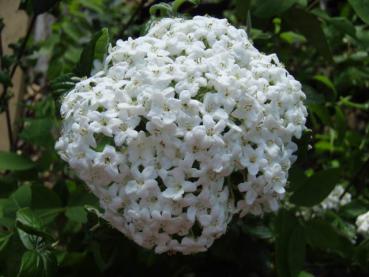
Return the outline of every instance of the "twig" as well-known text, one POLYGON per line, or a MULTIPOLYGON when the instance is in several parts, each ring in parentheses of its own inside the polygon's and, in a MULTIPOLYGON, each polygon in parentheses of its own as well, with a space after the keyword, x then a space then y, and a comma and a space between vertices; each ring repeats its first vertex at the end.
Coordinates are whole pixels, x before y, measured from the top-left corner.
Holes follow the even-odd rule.
POLYGON ((308 11, 310 11, 314 6, 320 2, 319 0, 314 0, 307 8, 308 11))
POLYGON ((21 59, 23 55, 28 41, 36 21, 37 15, 33 15, 31 19, 31 21, 28 27, 26 35, 22 42, 20 49, 18 52, 16 59, 16 60, 10 74, 10 78, 12 79, 12 77, 13 77, 17 67, 18 67, 20 60, 21 59))
MULTIPOLYGON (((11 121, 9 107, 8 100, 6 103, 5 110, 6 120, 8 137, 10 148, 13 152, 14 149, 13 138, 12 134, 11 121)), ((2 32, 0 32, 0 70, 4 69, 3 68, 2 60, 3 56, 3 49, 2 36, 2 32)), ((7 85, 4 85, 3 88, 3 93, 2 98, 6 96, 7 92, 7 85)))
POLYGON ((10 148, 11 151, 15 151, 15 147, 12 132, 11 120, 9 108, 8 102, 5 111, 6 117, 6 121, 8 133, 8 137, 10 148))
MULTIPOLYGON (((22 42, 21 46, 17 54, 15 63, 14 64, 10 72, 9 78, 12 79, 23 55, 25 51, 27 43, 29 39, 35 23, 37 16, 38 15, 33 15, 31 19, 31 21, 28 27, 26 35, 22 42)), ((5 108, 6 121, 7 125, 8 133, 8 138, 10 146, 11 151, 15 151, 15 145, 14 143, 11 122, 11 117, 9 109, 9 100, 4 98, 8 97, 7 96, 9 87, 6 84, 3 88, 3 92, 0 98, 0 103, 5 100, 6 101, 5 108)), ((3 54, 3 52, 1 34, 0 35, 0 60, 2 60, 3 54)), ((2 69, 2 64, 0 64, 0 69, 2 69)))

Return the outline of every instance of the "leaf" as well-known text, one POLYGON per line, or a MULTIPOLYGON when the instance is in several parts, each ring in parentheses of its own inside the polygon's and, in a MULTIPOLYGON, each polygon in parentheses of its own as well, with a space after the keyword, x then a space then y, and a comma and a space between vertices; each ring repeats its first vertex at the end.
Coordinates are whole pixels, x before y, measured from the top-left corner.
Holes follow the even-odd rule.
POLYGON ((8 73, 4 71, 0 70, 0 84, 1 84, 5 87, 9 87, 11 84, 11 79, 8 73))
POLYGON ((43 239, 52 241, 55 239, 51 235, 47 233, 42 230, 42 223, 40 219, 28 208, 24 208, 17 211, 16 217, 16 224, 18 233, 21 240, 24 246, 29 250, 38 249, 40 245, 43 245, 43 239))
POLYGON ((301 225, 296 225, 296 226, 293 230, 289 239, 288 248, 288 263, 290 274, 290 276, 298 276, 298 274, 302 269, 304 264, 305 258, 305 249, 306 245, 305 240, 304 230, 301 225))
POLYGON ((288 190, 291 191, 295 191, 302 186, 307 182, 308 178, 302 169, 296 166, 293 166, 289 171, 288 182, 289 180, 288 190))
POLYGON ((21 138, 28 142, 38 146, 46 146, 54 144, 53 138, 51 134, 52 129, 55 124, 54 120, 50 118, 39 118, 37 119, 29 119, 25 120, 24 127, 20 135, 21 138))
POLYGON ((14 218, 17 210, 25 207, 30 206, 32 197, 30 185, 24 185, 19 187, 16 191, 11 194, 4 205, 3 210, 3 212, 5 216, 14 218))
POLYGON ((335 168, 318 172, 311 176, 303 185, 299 186, 297 190, 293 193, 290 199, 291 203, 301 206, 305 206, 310 207, 318 204, 326 198, 336 185, 339 180, 340 176, 340 169, 335 168))
POLYGON ((284 32, 280 33, 280 38, 290 44, 298 43, 302 43, 306 42, 306 38, 302 35, 294 32, 288 31, 290 32, 284 32))
POLYGON ((36 209, 42 209, 57 208, 61 206, 61 201, 57 193, 50 188, 48 188, 43 185, 32 185, 31 189, 32 191, 32 199, 31 206, 33 210, 36 209))
POLYGON ((356 260, 364 266, 367 266, 367 264, 369 260, 369 238, 368 238, 363 241, 355 248, 354 252, 355 256, 354 255, 355 260, 356 260))
POLYGON ((341 17, 332 17, 326 20, 338 30, 343 32, 349 35, 353 38, 357 37, 356 36, 356 31, 354 26, 347 18, 341 17))
POLYGON ((199 4, 201 2, 198 0, 176 0, 172 2, 172 9, 174 13, 176 13, 180 11, 184 6, 188 6, 188 4, 195 6, 199 4))
POLYGON ((0 252, 1 254, 4 249, 5 249, 9 242, 13 234, 14 233, 0 233, 0 252))
POLYGON ((103 28, 103 29, 94 35, 91 40, 84 48, 80 56, 80 58, 75 70, 75 73, 78 77, 89 76, 92 69, 94 60, 98 60, 102 62, 104 56, 107 51, 108 46, 109 42, 109 33, 107 28, 103 28))
POLYGON ((320 219, 315 219, 308 222, 305 227, 305 232, 307 241, 313 248, 317 248, 325 251, 329 250, 339 254, 344 257, 350 257, 353 253, 353 246, 350 242, 345 236, 341 234, 335 229, 327 222, 320 219))
POLYGON ((64 74, 55 78, 50 84, 50 87, 53 94, 60 95, 73 89, 76 83, 78 82, 79 78, 74 76, 74 74, 70 73, 66 74, 64 74))
POLYGON ((332 54, 325 36, 320 23, 316 16, 313 14, 300 8, 294 7, 285 13, 283 17, 288 24, 291 29, 295 30, 305 36, 308 42, 318 50, 318 52, 330 62, 333 62, 332 54))
POLYGON ((158 12, 160 17, 170 16, 174 13, 173 12, 172 6, 166 3, 158 3, 160 4, 156 4, 150 7, 149 11, 151 16, 157 16, 158 12))
POLYGON ((41 252, 33 251, 27 251, 23 254, 21 262, 20 271, 19 269, 18 277, 48 277, 54 276, 57 268, 57 262, 55 256, 49 251, 46 250, 41 252))
POLYGON ((320 82, 329 88, 336 94, 336 89, 334 85, 331 80, 327 77, 323 75, 316 75, 312 78, 315 80, 320 82))
POLYGON ((356 219, 359 215, 363 214, 368 211, 368 204, 366 203, 364 203, 357 199, 354 199, 349 203, 341 208, 342 213, 341 213, 343 217, 345 217, 349 219, 356 219))
POLYGON ((366 0, 349 0, 349 2, 358 16, 367 24, 369 24, 369 2, 366 0))
POLYGON ((34 167, 34 163, 28 159, 26 158, 11 152, 6 152, 0 151, 0 171, 5 170, 17 171, 20 170, 26 170, 30 169, 34 167))
POLYGON ((290 240, 298 223, 297 219, 294 214, 288 211, 284 210, 280 210, 275 220, 276 227, 275 228, 276 238, 275 242, 276 256, 276 267, 278 276, 285 277, 291 276, 290 271, 290 264, 292 260, 290 257, 290 247, 291 249, 295 248, 295 237, 292 242, 290 240))
POLYGON ((34 214, 39 218, 40 218, 45 225, 49 224, 54 221, 56 217, 60 214, 65 211, 65 208, 42 208, 44 209, 40 209, 34 210, 34 214))
POLYGON ((65 215, 71 220, 78 222, 82 224, 87 222, 87 213, 84 207, 67 207, 65 215))
POLYGON ((72 267, 79 264, 86 258, 87 254, 87 252, 76 252, 66 251, 57 255, 58 265, 61 267, 72 267))
POLYGON ((254 1, 258 3, 255 3, 255 8, 252 14, 258 17, 263 18, 269 18, 280 14, 291 8, 293 4, 294 4, 299 1, 293 0, 264 0, 262 1, 254 1))

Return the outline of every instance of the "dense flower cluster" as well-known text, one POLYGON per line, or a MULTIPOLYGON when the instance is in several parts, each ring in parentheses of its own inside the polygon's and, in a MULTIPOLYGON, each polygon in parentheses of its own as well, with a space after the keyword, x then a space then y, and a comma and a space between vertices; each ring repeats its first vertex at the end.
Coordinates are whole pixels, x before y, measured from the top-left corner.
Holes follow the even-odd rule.
POLYGON ((153 248, 159 253, 170 251, 187 254, 204 251, 220 236, 225 233, 228 224, 234 213, 261 215, 264 211, 277 210, 279 200, 284 196, 287 177, 297 146, 292 141, 293 137, 299 138, 305 127, 306 109, 303 104, 305 97, 300 84, 286 70, 274 54, 268 55, 262 54, 250 43, 244 30, 234 28, 226 20, 198 16, 190 20, 165 18, 153 25, 147 35, 126 41, 118 40, 107 56, 104 70, 81 82, 64 98, 61 110, 64 121, 62 135, 56 145, 58 151, 100 200, 105 219, 130 238, 143 247, 153 248))

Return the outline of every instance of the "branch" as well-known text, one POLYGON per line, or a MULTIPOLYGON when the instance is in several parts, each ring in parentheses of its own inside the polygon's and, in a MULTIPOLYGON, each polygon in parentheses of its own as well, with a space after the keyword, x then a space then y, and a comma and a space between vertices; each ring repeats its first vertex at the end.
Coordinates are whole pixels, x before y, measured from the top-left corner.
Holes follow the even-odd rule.
MULTIPOLYGON (((22 42, 21 46, 17 54, 15 63, 14 64, 10 72, 10 77, 9 75, 10 80, 12 79, 23 55, 25 51, 27 43, 29 39, 35 23, 37 16, 38 15, 33 15, 31 19, 31 21, 28 27, 26 35, 22 42)), ((0 98, 0 103, 4 101, 6 101, 5 108, 6 122, 8 131, 8 138, 10 146, 11 151, 15 151, 15 146, 13 138, 11 122, 11 117, 9 109, 9 103, 8 99, 4 99, 7 97, 9 87, 6 85, 4 85, 3 90, 3 92, 0 98)), ((0 35, 0 60, 2 60, 3 54, 3 49, 2 45, 1 32, 0 35)), ((0 65, 0 69, 2 70, 2 62, 0 65)))

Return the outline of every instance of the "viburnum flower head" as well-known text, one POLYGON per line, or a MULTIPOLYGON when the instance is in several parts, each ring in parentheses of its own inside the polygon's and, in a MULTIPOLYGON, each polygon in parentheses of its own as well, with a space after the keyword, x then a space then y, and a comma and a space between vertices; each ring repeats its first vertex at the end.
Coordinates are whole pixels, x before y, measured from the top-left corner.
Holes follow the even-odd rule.
POLYGON ((292 141, 293 136, 299 139, 304 129, 307 113, 303 103, 305 96, 298 81, 293 78, 278 60, 277 56, 260 53, 249 40, 244 30, 233 27, 225 19, 197 16, 189 20, 178 18, 164 18, 153 25, 145 36, 125 41, 118 40, 115 46, 110 48, 102 71, 87 79, 81 81, 64 97, 61 110, 64 121, 61 137, 56 144, 56 149, 100 200, 104 218, 128 237, 145 248, 153 248, 158 254, 169 251, 189 254, 208 250, 216 238, 224 234, 233 215, 238 213, 242 216, 248 214, 261 215, 267 211, 275 211, 284 195, 288 174, 297 146, 292 141))

